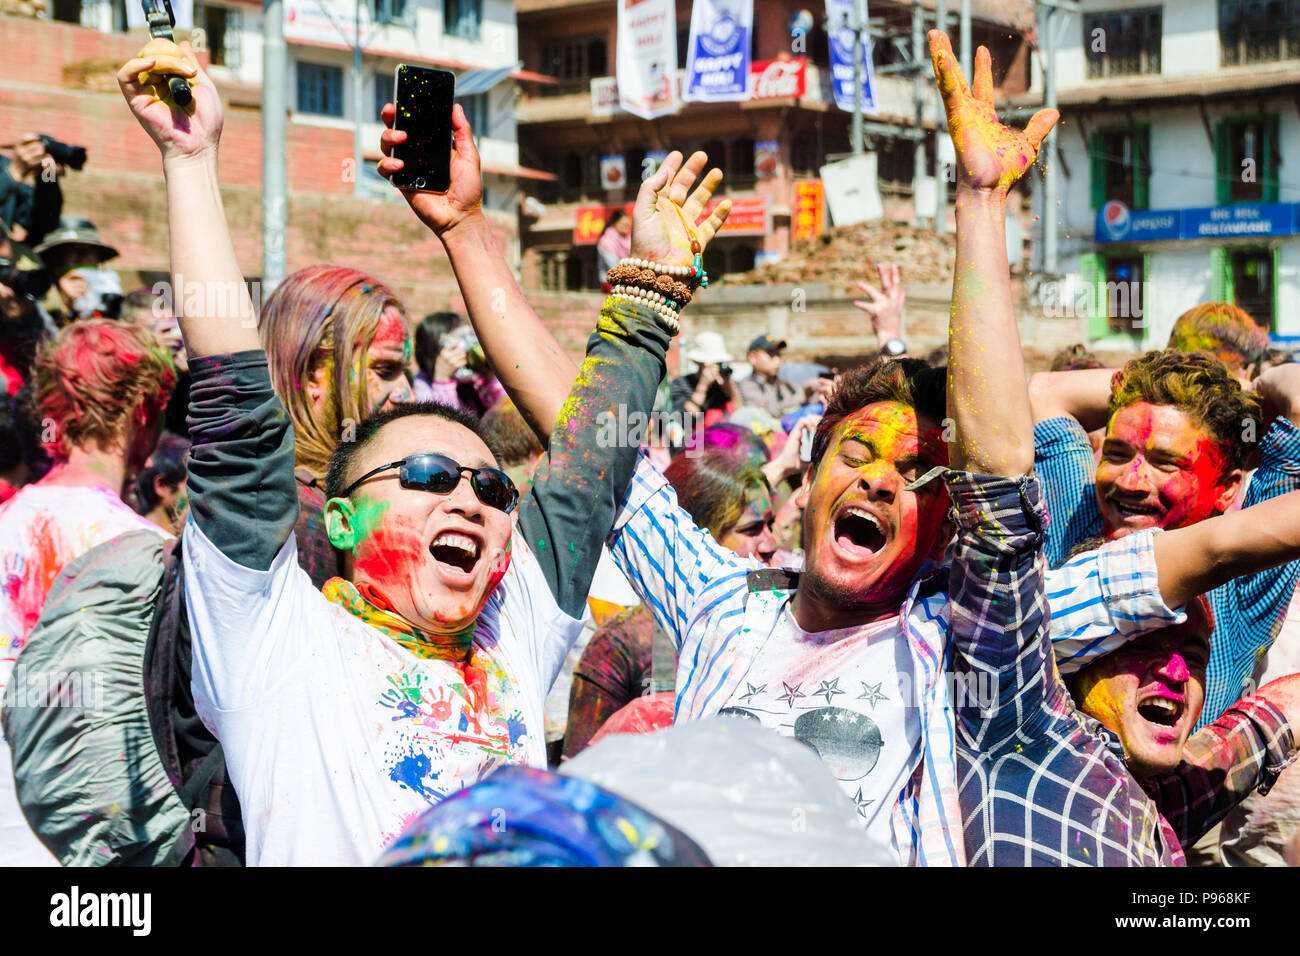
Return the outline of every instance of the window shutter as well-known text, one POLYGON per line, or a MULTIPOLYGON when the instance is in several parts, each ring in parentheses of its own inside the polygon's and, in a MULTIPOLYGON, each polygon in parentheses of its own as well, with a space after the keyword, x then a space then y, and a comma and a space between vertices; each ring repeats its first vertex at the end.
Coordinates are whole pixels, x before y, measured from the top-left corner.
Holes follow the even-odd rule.
POLYGON ((1083 288, 1087 290, 1085 300, 1089 305, 1088 324, 1088 338, 1094 340, 1104 338, 1109 332, 1104 289, 1099 293, 1098 287, 1104 275, 1103 261, 1100 255, 1093 253, 1080 256, 1080 275, 1083 288))
POLYGON ((1211 289, 1210 300, 1216 302, 1231 302, 1233 298, 1231 268, 1226 249, 1219 248, 1211 250, 1211 289))
POLYGON ((1275 113, 1264 116, 1263 125, 1264 132, 1262 154, 1264 159, 1263 180, 1263 202, 1274 203, 1278 201, 1279 187, 1279 170, 1282 160, 1279 133, 1279 115, 1275 113))
POLYGON ((1145 125, 1136 128, 1134 135, 1135 161, 1134 182, 1134 209, 1149 209, 1150 200, 1149 193, 1150 163, 1150 125, 1145 125))
POLYGON ((1239 172, 1232 169, 1233 148, 1230 139, 1230 120, 1224 119, 1217 122, 1215 129, 1214 142, 1216 181, 1216 205, 1225 205, 1230 202, 1232 181, 1239 172))
POLYGON ((1278 321, 1280 316, 1279 305, 1279 294, 1281 282, 1280 262, 1280 247, 1276 246, 1272 250, 1272 274, 1271 278, 1272 300, 1272 313, 1269 319, 1268 329, 1271 334, 1276 334, 1278 330, 1278 321))
POLYGON ((243 22, 242 11, 226 8, 226 26, 224 39, 225 47, 225 65, 230 68, 236 69, 242 66, 242 42, 243 22))
POLYGON ((1091 184, 1091 205, 1093 210, 1098 210, 1105 204, 1105 161, 1102 137, 1100 131, 1093 131, 1089 136, 1089 148, 1091 184))

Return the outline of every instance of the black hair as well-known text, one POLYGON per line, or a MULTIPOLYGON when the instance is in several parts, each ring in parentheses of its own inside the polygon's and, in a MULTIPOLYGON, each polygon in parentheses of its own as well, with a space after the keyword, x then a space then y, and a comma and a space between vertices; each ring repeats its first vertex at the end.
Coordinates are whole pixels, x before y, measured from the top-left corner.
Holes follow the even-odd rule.
POLYGON ((941 424, 946 416, 946 367, 936 367, 914 358, 896 358, 881 357, 866 365, 851 369, 841 377, 826 406, 814 437, 811 461, 814 467, 818 466, 829 445, 831 432, 842 420, 862 408, 880 402, 896 402, 913 408, 916 414, 941 424))
POLYGON ((615 209, 610 215, 605 225, 605 229, 607 229, 614 226, 622 220, 627 217, 627 213, 620 209, 615 209))
POLYGON ((354 478, 352 474, 353 463, 364 447, 372 441, 384 426, 396 420, 418 415, 437 417, 461 426, 482 438, 479 422, 473 417, 457 409, 435 402, 400 403, 384 409, 369 416, 360 423, 352 440, 341 441, 336 447, 330 458, 325 481, 325 493, 327 500, 340 496, 354 478))
POLYGON ((426 315, 416 327, 414 345, 416 364, 420 370, 429 381, 433 381, 435 363, 441 348, 441 340, 449 332, 463 324, 463 319, 455 312, 441 311, 426 315))
POLYGON ((162 478, 164 484, 175 489, 186 476, 186 465, 190 442, 184 437, 165 432, 160 438, 148 464, 136 478, 136 500, 140 513, 146 514, 158 505, 160 499, 155 489, 155 478, 162 478))
POLYGON ((6 473, 18 467, 23 461, 23 448, 10 400, 0 402, 0 473, 6 473))

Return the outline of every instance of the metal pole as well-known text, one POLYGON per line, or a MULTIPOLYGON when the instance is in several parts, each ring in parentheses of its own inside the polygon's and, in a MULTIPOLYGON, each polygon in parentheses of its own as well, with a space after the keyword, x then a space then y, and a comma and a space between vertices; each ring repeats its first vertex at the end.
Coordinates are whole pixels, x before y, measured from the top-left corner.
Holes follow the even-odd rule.
POLYGON ((864 131, 862 105, 862 64, 864 45, 863 33, 866 28, 865 19, 862 14, 862 0, 854 0, 853 28, 854 34, 853 59, 854 93, 854 108, 851 131, 852 152, 855 156, 864 154, 864 131))
POLYGON ((286 82, 287 52, 284 36, 284 17, 282 0, 263 0, 263 88, 262 116, 263 154, 262 211, 263 252, 262 287, 263 300, 284 278, 286 271, 285 235, 287 214, 286 162, 286 121, 287 113, 286 82))
MULTIPOLYGON (((1057 204, 1058 179, 1057 142, 1056 129, 1048 134, 1043 146, 1044 179, 1043 190, 1043 208, 1041 218, 1043 229, 1043 272, 1049 275, 1057 275, 1059 268, 1058 237, 1059 211, 1057 204)), ((1057 108, 1057 99, 1055 81, 1055 68, 1056 46, 1055 40, 1054 7, 1049 5, 1039 5, 1042 33, 1044 89, 1044 105, 1048 108, 1057 108)))
POLYGON ((971 29, 971 0, 961 0, 960 15, 960 59, 962 71, 968 82, 971 81, 973 58, 974 52, 972 48, 971 29))
MULTIPOLYGON (((935 167, 936 189, 936 203, 934 227, 936 234, 943 234, 946 230, 947 198, 947 181, 946 170, 940 162, 938 141, 946 132, 945 114, 940 103, 936 133, 936 158, 935 167)), ((946 0, 936 0, 936 28, 947 33, 947 7, 946 0)))
POLYGON ((920 0, 913 0, 911 31, 912 54, 914 62, 913 84, 915 125, 914 154, 914 178, 913 183, 915 212, 918 226, 924 217, 916 201, 926 170, 925 142, 923 136, 923 106, 924 82, 920 65, 923 61, 923 44, 924 36, 923 13, 920 0))
POLYGON ((364 83, 362 68, 362 49, 361 18, 362 0, 356 0, 355 19, 355 37, 353 47, 353 92, 355 125, 354 136, 353 195, 359 199, 363 194, 362 168, 363 158, 363 110, 362 106, 364 83))

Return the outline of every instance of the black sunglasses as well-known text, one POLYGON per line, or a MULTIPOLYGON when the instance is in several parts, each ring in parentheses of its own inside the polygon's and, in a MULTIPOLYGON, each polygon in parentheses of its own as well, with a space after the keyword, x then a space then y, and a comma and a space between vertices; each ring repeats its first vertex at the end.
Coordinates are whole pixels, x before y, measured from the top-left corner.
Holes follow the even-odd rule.
POLYGON ((472 468, 460 465, 453 460, 440 454, 426 453, 389 463, 374 469, 355 481, 343 491, 341 497, 348 497, 361 483, 382 472, 394 468, 399 468, 399 481, 402 488, 427 491, 440 495, 448 495, 457 487, 463 474, 469 473, 472 490, 483 504, 510 514, 519 502, 519 493, 510 478, 500 470, 488 467, 472 468))

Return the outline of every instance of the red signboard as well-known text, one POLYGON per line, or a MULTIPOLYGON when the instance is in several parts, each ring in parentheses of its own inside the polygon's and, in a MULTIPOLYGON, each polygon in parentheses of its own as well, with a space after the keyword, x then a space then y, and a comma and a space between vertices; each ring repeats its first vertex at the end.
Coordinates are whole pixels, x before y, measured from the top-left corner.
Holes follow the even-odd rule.
POLYGON ((810 180, 795 183, 792 219, 792 240, 796 241, 813 238, 821 234, 824 225, 825 207, 824 187, 821 180, 810 180))
MULTIPOLYGON (((762 195, 731 196, 732 207, 727 219, 719 230, 718 235, 753 236, 763 236, 769 232, 767 197, 762 195)), ((721 199, 714 199, 706 207, 706 212, 712 212, 721 199)))
MULTIPOLYGON (((763 236, 769 232, 767 197, 760 195, 731 196, 732 208, 727 219, 719 231, 719 235, 750 236, 763 236)), ((632 203, 622 205, 577 207, 575 218, 575 224, 572 241, 574 245, 591 245, 598 242, 610 213, 621 208, 631 216, 632 203)), ((705 209, 711 213, 721 199, 713 199, 705 209)))
POLYGON ((601 206, 583 206, 576 210, 575 224, 572 241, 574 245, 591 245, 597 243, 604 230, 609 215, 615 210, 620 208, 630 216, 634 204, 628 203, 623 205, 601 206))
POLYGON ((755 100, 803 97, 806 90, 806 59, 802 57, 755 62, 751 64, 750 85, 750 98, 755 100))

